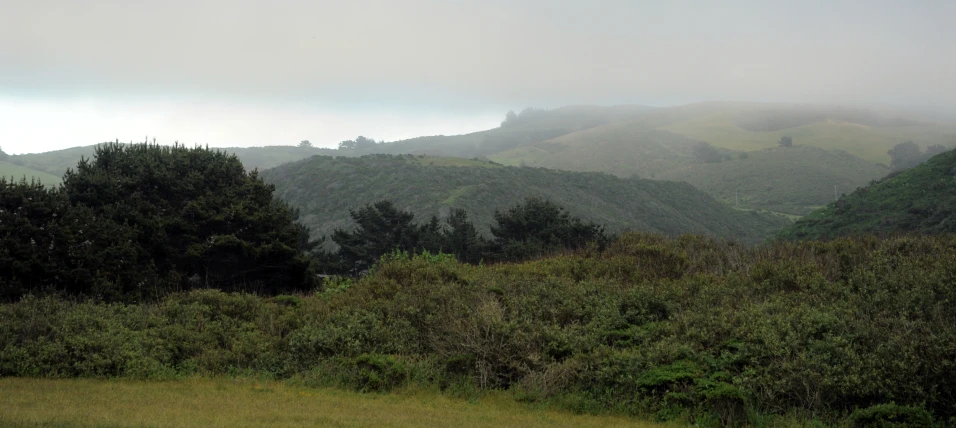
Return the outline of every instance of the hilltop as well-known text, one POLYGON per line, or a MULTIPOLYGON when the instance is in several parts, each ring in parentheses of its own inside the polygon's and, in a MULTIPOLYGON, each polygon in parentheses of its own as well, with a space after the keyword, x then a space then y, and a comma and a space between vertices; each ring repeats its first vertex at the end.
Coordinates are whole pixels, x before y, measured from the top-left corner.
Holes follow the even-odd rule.
POLYGON ((610 231, 637 230, 673 235, 691 233, 738 239, 751 243, 761 241, 771 233, 788 224, 788 220, 776 216, 733 210, 686 183, 637 179, 625 179, 602 173, 579 173, 524 167, 510 167, 486 161, 417 156, 372 155, 356 158, 317 156, 264 171, 263 179, 276 185, 276 195, 303 211, 300 220, 318 236, 326 235, 336 228, 351 228, 348 209, 385 199, 392 200, 398 207, 413 213, 421 222, 433 215, 445 216, 451 208, 463 208, 482 231, 487 232, 496 209, 503 210, 531 196, 543 197, 566 207, 572 215, 606 225, 610 231))
POLYGON ((865 234, 888 235, 907 233, 930 234, 956 233, 956 150, 937 155, 921 165, 899 173, 895 173, 867 187, 862 188, 805 217, 778 235, 785 239, 827 239, 843 236, 865 234))

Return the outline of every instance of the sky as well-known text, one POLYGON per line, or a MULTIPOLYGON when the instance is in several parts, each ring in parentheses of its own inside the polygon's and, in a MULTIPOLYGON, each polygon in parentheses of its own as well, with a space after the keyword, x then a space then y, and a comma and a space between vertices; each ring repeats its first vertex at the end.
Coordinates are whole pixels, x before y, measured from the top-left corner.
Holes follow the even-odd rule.
POLYGON ((956 109, 956 0, 705 1, 417 0, 284 1, 280 0, 0 0, 0 148, 10 154, 46 151, 115 140, 140 142, 146 137, 165 143, 203 144, 215 147, 292 145, 308 138, 316 146, 331 147, 359 135, 389 141, 424 135, 458 134, 496 127, 508 110, 581 104, 638 104, 664 106, 714 100, 888 105, 956 109))

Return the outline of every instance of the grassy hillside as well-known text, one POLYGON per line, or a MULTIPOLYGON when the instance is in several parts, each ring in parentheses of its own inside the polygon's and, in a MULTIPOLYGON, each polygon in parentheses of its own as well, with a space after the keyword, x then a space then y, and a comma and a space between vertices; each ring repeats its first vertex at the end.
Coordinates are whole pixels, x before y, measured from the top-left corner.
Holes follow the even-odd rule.
POLYGON ((848 193, 886 175, 889 169, 841 151, 829 151, 809 146, 796 146, 788 148, 777 147, 746 153, 743 158, 740 154, 719 163, 693 163, 659 174, 659 178, 685 181, 713 196, 733 206, 748 209, 759 208, 794 215, 804 215, 834 200, 834 185, 838 194, 848 193))
POLYGON ((891 175, 867 187, 862 188, 807 216, 779 234, 786 239, 813 239, 862 234, 876 234, 883 235, 905 233, 931 234, 956 233, 956 149, 936 156, 925 163, 912 169, 891 175))
MULTIPOLYGON (((948 147, 956 146, 956 125, 910 119, 904 113, 858 108, 843 108, 820 106, 793 106, 781 104, 730 103, 702 103, 656 110, 636 118, 566 135, 550 141, 566 148, 557 154, 542 157, 540 151, 528 155, 523 147, 497 154, 491 158, 502 163, 515 164, 523 160, 551 168, 612 172, 619 175, 639 174, 647 177, 661 168, 640 170, 639 167, 647 168, 648 162, 633 164, 631 169, 622 171, 605 166, 601 158, 571 162, 568 150, 584 152, 593 147, 600 147, 608 141, 620 141, 622 136, 628 136, 631 144, 642 146, 660 144, 643 137, 658 138, 660 132, 666 132, 691 140, 704 141, 729 150, 750 151, 775 147, 782 136, 790 136, 797 144, 844 151, 874 163, 889 164, 890 158, 885 152, 900 142, 911 140, 924 147, 934 144, 941 144, 948 147)), ((627 158, 635 148, 617 153, 627 158)), ((660 158, 663 163, 668 163, 670 159, 660 158)), ((612 153, 603 157, 614 157, 612 153)))
POLYGON ((531 195, 548 198, 567 208, 572 215, 607 225, 611 232, 632 229, 670 234, 697 233, 756 242, 788 223, 782 218, 733 210, 685 183, 619 178, 607 174, 566 172, 534 168, 504 167, 489 162, 453 160, 429 157, 374 155, 357 158, 314 157, 265 171, 262 178, 277 185, 276 194, 303 211, 302 221, 313 229, 314 234, 325 235, 338 227, 352 227, 347 210, 383 199, 389 199, 423 220, 432 215, 446 215, 451 207, 466 209, 477 226, 486 232, 496 209, 505 209, 531 195))
POLYGON ((50 174, 46 172, 19 165, 6 161, 0 161, 0 176, 10 181, 11 179, 17 181, 24 177, 29 181, 35 179, 40 181, 47 186, 55 186, 61 182, 61 176, 50 174))

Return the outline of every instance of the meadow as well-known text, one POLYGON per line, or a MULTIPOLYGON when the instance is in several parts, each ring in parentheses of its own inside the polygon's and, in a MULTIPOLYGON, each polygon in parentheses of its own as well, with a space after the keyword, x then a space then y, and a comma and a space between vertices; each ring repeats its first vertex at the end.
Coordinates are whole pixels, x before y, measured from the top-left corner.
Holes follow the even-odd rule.
POLYGON ((366 394, 330 388, 307 388, 280 382, 238 378, 193 378, 169 381, 1 378, 0 383, 0 425, 7 427, 82 427, 86 426, 215 427, 276 427, 299 426, 348 427, 410 427, 433 426, 478 427, 624 427, 647 428, 669 426, 616 416, 577 415, 566 411, 530 408, 502 395, 485 395, 479 399, 465 400, 423 390, 389 394, 366 394))

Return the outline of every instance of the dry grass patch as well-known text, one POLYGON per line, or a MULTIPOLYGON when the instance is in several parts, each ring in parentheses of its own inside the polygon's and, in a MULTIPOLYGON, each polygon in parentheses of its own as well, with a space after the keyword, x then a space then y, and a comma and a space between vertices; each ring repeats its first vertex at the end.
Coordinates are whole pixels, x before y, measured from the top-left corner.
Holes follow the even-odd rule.
POLYGON ((333 427, 372 426, 404 427, 437 426, 471 427, 512 426, 523 428, 569 426, 581 427, 596 426, 606 427, 619 426, 652 427, 661 425, 617 417, 577 415, 553 410, 534 410, 503 397, 491 395, 472 403, 429 392, 397 394, 362 394, 338 390, 298 388, 280 383, 229 379, 191 379, 183 381, 151 382, 147 381, 65 380, 7 378, 0 381, 0 426, 140 426, 163 427, 167 426, 238 427, 320 426, 333 427))

